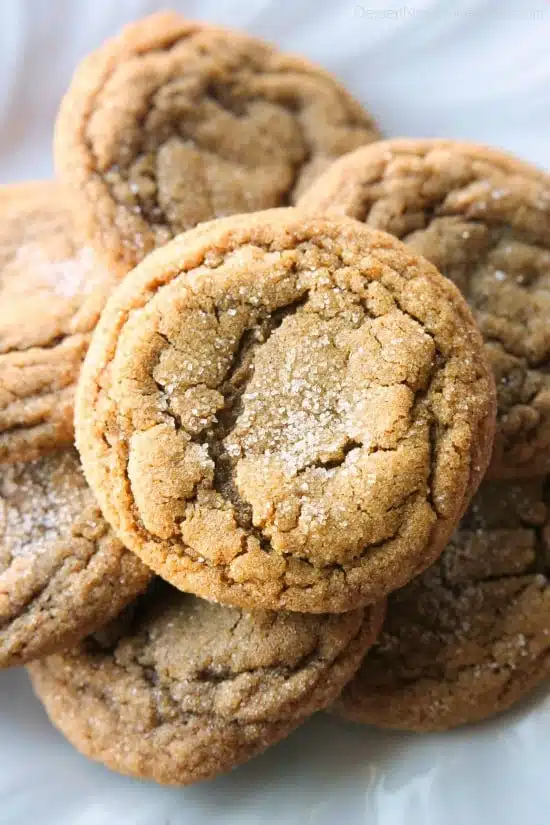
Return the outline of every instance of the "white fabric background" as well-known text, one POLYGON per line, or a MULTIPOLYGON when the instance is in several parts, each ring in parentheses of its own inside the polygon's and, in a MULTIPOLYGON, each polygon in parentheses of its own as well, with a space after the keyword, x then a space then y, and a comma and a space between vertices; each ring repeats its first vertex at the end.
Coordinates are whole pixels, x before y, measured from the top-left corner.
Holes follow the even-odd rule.
MULTIPOLYGON (((186 790, 163 789, 118 777, 78 756, 50 727, 22 672, 0 673, 0 823, 8 825, 236 825, 303 825, 547 825, 550 818, 550 700, 544 689, 512 713, 481 726, 444 735, 416 737, 372 731, 319 717, 255 762, 218 781, 186 790)), ((506 148, 550 169, 550 0, 362 0, 201 0, 181 0, 171 5, 191 16, 241 27, 306 55, 333 71, 373 111, 387 135, 445 136, 477 140, 506 148)), ((77 61, 126 22, 165 5, 154 0, 0 0, 0 183, 52 175, 51 136, 56 109, 77 61)))

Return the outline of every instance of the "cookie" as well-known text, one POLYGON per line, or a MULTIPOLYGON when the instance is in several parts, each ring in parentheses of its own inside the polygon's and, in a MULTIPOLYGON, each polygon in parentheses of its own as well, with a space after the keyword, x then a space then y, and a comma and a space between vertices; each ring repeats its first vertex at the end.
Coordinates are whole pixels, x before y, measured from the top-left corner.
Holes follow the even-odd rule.
POLYGON ((486 468, 494 429, 494 388, 477 328, 459 291, 428 263, 387 234, 377 233, 350 219, 304 221, 295 209, 280 209, 212 221, 187 233, 153 253, 128 276, 103 313, 79 383, 76 429, 84 470, 106 516, 123 542, 164 578, 183 590, 235 606, 336 613, 378 600, 431 563, 442 550, 486 468))
POLYGON ((380 136, 372 119, 332 76, 301 58, 284 54, 265 42, 236 32, 188 20, 175 13, 158 13, 129 26, 81 63, 61 107, 56 128, 56 165, 61 178, 71 186, 82 233, 105 256, 109 265, 125 272, 134 266, 146 253, 196 224, 216 217, 287 205, 336 157, 380 136))
POLYGON ((70 448, 29 463, 8 465, 0 472, 0 667, 18 665, 74 644, 109 620, 146 587, 151 575, 149 570, 118 541, 103 518, 82 475, 76 450, 70 448))
POLYGON ((550 478, 484 482, 460 526, 438 563, 389 599, 387 620, 379 640, 335 707, 338 713, 352 720, 387 727, 419 731, 442 730, 477 721, 507 709, 550 674, 550 584, 547 578, 550 566, 550 478))
POLYGON ((73 404, 74 386, 90 336, 108 292, 114 283, 113 277, 96 263, 91 249, 82 247, 75 241, 72 220, 64 189, 55 182, 45 181, 0 187, 0 463, 33 459, 73 440, 73 404))
POLYGON ((28 667, 33 684, 51 719, 79 751, 119 772, 168 784, 188 784, 216 776, 251 758, 287 735, 313 713, 327 706, 355 671, 364 653, 377 636, 383 616, 383 606, 337 615, 318 616, 266 611, 246 612, 213 604, 180 592, 157 580, 156 586, 113 626, 82 643, 76 650, 44 659, 28 667))
POLYGON ((527 477, 550 473, 550 176, 506 154, 484 147, 441 140, 391 140, 361 149, 340 160, 305 194, 299 205, 309 212, 352 216, 372 227, 391 232, 426 257, 459 287, 468 301, 485 340, 487 355, 495 374, 498 397, 498 424, 490 472, 493 477, 527 477))

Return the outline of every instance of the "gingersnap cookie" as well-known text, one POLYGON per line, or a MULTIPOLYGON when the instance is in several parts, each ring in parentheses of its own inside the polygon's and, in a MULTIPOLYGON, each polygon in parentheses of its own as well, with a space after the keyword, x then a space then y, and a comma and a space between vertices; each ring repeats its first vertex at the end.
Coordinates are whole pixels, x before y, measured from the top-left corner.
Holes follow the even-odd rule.
POLYGON ((29 667, 33 685, 53 722, 79 751, 119 772, 168 784, 190 784, 228 771, 286 736, 313 713, 328 706, 355 671, 363 655, 375 639, 383 619, 383 605, 343 614, 318 616, 266 611, 246 612, 213 604, 180 592, 157 580, 148 594, 112 626, 84 641, 77 649, 35 663, 29 667))
POLYGON ((74 191, 76 212, 83 234, 110 264, 126 272, 149 252, 181 232, 212 218, 286 205, 336 157, 380 136, 371 117, 332 76, 301 58, 284 54, 265 42, 238 32, 190 21, 175 13, 158 13, 129 26, 82 63, 63 102, 56 127, 56 159, 59 175, 74 191))
POLYGON ((150 571, 118 541, 103 518, 83 477, 76 450, 69 448, 32 462, 7 465, 0 474, 0 667, 18 665, 74 644, 114 616, 146 586, 151 576, 150 571))
POLYGON ((420 731, 441 730, 480 720, 507 709, 550 674, 550 487, 548 477, 530 480, 484 482, 452 540, 436 565, 389 598, 386 623, 378 641, 352 682, 345 689, 334 709, 348 719, 382 726, 420 731))
POLYGON ((106 516, 123 542, 163 577, 180 588, 223 603, 317 612, 338 612, 378 600, 431 563, 442 550, 482 476, 490 454, 494 422, 494 388, 477 328, 459 291, 428 263, 394 239, 346 218, 303 220, 296 209, 280 209, 210 221, 153 253, 128 276, 103 313, 79 385, 76 429, 84 470, 106 516))
POLYGON ((114 283, 113 277, 96 263, 93 252, 75 242, 71 215, 64 189, 54 181, 0 186, 0 463, 33 459, 73 440, 73 403, 74 387, 89 339, 107 295, 114 283))
POLYGON ((310 212, 352 216, 372 227, 393 233, 427 258, 460 288, 470 305, 486 343, 486 352, 496 377, 498 400, 497 434, 490 472, 495 477, 534 476, 550 472, 550 179, 547 174, 504 153, 484 147, 442 140, 391 140, 361 149, 338 161, 304 196, 299 205, 310 212))

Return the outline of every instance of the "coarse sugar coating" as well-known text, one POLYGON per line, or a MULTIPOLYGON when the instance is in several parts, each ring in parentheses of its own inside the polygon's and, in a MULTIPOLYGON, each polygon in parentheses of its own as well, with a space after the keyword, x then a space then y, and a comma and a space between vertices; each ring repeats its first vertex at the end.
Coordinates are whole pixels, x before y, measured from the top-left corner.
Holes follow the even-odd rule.
POLYGON ((420 731, 442 730, 478 721, 506 709, 550 675, 550 489, 548 477, 518 481, 484 481, 448 547, 434 566, 389 598, 387 619, 379 641, 335 706, 336 712, 352 720, 380 726, 420 731))
POLYGON ((0 474, 0 667, 19 665, 75 643, 114 616, 148 584, 151 574, 141 561, 121 545, 103 518, 81 472, 79 458, 74 448, 67 448, 32 462, 6 465, 0 474))
POLYGON ((356 151, 336 162, 302 197, 299 206, 310 213, 352 216, 377 229, 391 232, 429 260, 459 287, 469 303, 486 343, 486 353, 495 376, 498 400, 497 428, 490 473, 493 477, 537 476, 550 471, 550 177, 542 171, 504 153, 487 147, 445 140, 398 140, 380 142, 356 151))
POLYGON ((490 452, 494 425, 494 388, 477 329, 459 292, 423 259, 391 237, 349 219, 304 221, 295 209, 281 209, 213 221, 185 234, 151 255, 125 279, 103 313, 80 381, 77 406, 77 438, 86 474, 105 515, 123 541, 159 574, 180 588, 223 603, 317 612, 338 612, 378 600, 430 564, 442 550, 484 472, 490 452))
POLYGON ((287 55, 259 39, 226 29, 192 21, 172 12, 152 15, 125 28, 119 36, 106 42, 80 65, 60 109, 56 129, 56 164, 60 177, 72 189, 80 231, 113 268, 126 272, 148 253, 182 231, 216 217, 287 205, 337 156, 380 137, 372 118, 331 75, 300 57, 287 55))
POLYGON ((76 241, 65 189, 53 181, 42 181, 0 187, 0 463, 34 459, 73 441, 73 408, 74 388, 89 339, 107 295, 115 282, 114 278, 96 262, 93 251, 76 241))
POLYGON ((28 669, 34 686, 52 721, 82 753, 120 772, 168 784, 188 784, 216 776, 251 758, 288 734, 313 713, 327 706, 354 672, 363 655, 375 639, 383 617, 383 605, 337 615, 311 615, 262 611, 246 612, 213 604, 180 592, 157 580, 149 591, 109 627, 85 641, 74 650, 33 663, 28 669))

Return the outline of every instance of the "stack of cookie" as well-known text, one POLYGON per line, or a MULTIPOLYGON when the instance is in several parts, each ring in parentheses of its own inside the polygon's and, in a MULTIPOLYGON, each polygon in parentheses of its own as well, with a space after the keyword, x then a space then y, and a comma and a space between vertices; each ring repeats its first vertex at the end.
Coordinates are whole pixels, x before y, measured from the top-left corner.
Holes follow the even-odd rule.
POLYGON ((256 755, 322 708, 365 723, 415 730, 443 729, 483 718, 509 706, 550 672, 550 484, 550 180, 544 173, 499 152, 449 141, 382 141, 370 116, 326 72, 247 36, 163 13, 134 24, 82 63, 60 109, 55 140, 58 182, 5 187, 0 194, 0 286, 3 310, 0 322, 0 665, 25 665, 52 720, 80 751, 124 773, 181 785, 214 776, 256 755))

